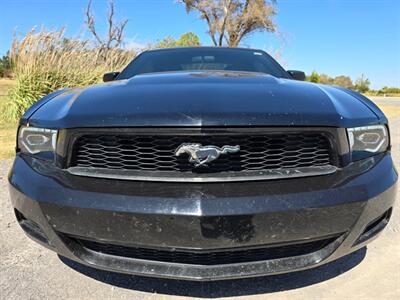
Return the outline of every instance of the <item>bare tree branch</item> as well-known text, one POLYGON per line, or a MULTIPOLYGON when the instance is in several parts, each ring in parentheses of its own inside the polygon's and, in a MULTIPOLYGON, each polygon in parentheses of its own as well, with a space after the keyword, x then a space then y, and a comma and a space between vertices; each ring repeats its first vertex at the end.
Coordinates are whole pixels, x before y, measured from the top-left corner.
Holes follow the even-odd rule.
POLYGON ((181 1, 186 5, 186 9, 188 13, 192 10, 196 10, 200 12, 200 17, 201 19, 205 19, 209 28, 209 32, 208 32, 215 46, 219 46, 218 45, 215 35, 215 25, 210 15, 210 12, 206 11, 205 7, 199 2, 201 1, 193 1, 190 0, 186 1, 181 1))
POLYGON ((187 12, 196 11, 200 12, 200 18, 206 20, 209 30, 209 34, 215 46, 222 46, 224 41, 230 46, 238 46, 243 38, 255 32, 259 31, 276 32, 276 26, 271 19, 276 13, 274 5, 277 0, 180 0, 181 3, 185 4, 187 12))
POLYGON ((219 37, 218 46, 222 46, 223 44, 223 39, 226 26, 231 9, 232 0, 226 1, 227 0, 223 1, 223 10, 224 14, 222 24, 219 31, 219 37))
POLYGON ((95 38, 99 44, 103 46, 103 42, 99 36, 97 34, 94 23, 94 17, 91 11, 92 0, 89 0, 86 11, 86 19, 85 23, 86 23, 88 28, 95 38))
POLYGON ((107 23, 108 25, 107 34, 105 37, 101 37, 98 33, 95 27, 95 20, 94 16, 92 12, 92 0, 89 0, 88 3, 85 14, 85 23, 87 27, 94 37, 99 46, 105 51, 104 58, 107 54, 106 52, 111 49, 120 47, 123 43, 125 28, 127 24, 128 20, 122 20, 118 22, 115 21, 115 4, 114 0, 109 0, 109 6, 107 16, 107 23))
POLYGON ((113 40, 114 40, 114 32, 115 30, 113 25, 114 9, 114 4, 113 0, 109 0, 109 8, 107 22, 108 20, 108 32, 107 43, 106 48, 109 49, 113 40))

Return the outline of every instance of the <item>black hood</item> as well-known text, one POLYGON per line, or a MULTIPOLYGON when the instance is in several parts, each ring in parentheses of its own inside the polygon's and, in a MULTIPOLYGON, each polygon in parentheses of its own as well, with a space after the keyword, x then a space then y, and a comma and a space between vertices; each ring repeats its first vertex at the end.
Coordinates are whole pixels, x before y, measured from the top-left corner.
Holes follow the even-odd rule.
POLYGON ((56 93, 29 111, 24 117, 31 125, 50 128, 97 127, 166 126, 318 126, 352 127, 378 123, 381 116, 380 112, 357 94, 335 87, 285 79, 278 79, 268 75, 253 73, 229 72, 208 72, 183 72, 140 75, 128 80, 124 80, 77 89, 72 89, 56 93))

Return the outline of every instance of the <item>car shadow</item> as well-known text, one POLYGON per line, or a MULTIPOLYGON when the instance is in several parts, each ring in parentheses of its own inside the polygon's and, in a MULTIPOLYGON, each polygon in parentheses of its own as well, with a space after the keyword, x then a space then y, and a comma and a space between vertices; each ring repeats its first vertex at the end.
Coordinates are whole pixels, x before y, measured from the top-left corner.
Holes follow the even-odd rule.
POLYGON ((210 298, 241 296, 271 293, 276 292, 295 289, 319 283, 328 280, 348 271, 358 265, 364 258, 366 254, 366 246, 357 251, 325 265, 312 269, 285 274, 251 278, 206 282, 201 282, 165 279, 146 277, 123 274, 100 270, 80 264, 62 256, 59 256, 60 260, 69 267, 79 272, 96 280, 118 287, 144 292, 169 295, 210 298))

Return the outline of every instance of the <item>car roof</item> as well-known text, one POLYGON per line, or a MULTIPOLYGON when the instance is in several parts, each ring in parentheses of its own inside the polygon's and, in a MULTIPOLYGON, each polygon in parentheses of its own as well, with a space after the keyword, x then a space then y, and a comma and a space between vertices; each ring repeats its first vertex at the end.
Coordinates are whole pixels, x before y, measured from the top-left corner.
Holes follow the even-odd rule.
POLYGON ((234 50, 253 51, 260 51, 266 53, 266 52, 260 49, 249 48, 239 47, 216 46, 215 46, 191 46, 187 47, 177 47, 163 48, 149 49, 143 52, 167 51, 180 50, 184 49, 185 50, 211 49, 216 50, 218 49, 223 50, 234 50))

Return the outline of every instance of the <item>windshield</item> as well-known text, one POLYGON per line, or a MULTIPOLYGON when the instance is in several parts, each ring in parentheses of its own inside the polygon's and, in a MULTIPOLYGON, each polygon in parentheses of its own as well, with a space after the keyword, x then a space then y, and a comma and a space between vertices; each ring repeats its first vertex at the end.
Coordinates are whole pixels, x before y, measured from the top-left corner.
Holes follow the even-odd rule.
POLYGON ((118 79, 127 79, 139 74, 162 72, 189 71, 215 70, 222 71, 236 71, 257 72, 269 74, 276 77, 285 78, 289 77, 286 72, 279 64, 263 51, 246 49, 214 48, 203 48, 182 48, 150 51, 142 53, 125 68, 118 77, 118 79))

